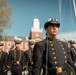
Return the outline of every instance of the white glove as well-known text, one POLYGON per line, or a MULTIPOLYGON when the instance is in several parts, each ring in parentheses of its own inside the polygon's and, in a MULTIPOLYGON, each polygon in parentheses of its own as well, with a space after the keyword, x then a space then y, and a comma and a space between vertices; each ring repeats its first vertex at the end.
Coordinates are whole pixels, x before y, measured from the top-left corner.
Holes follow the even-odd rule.
POLYGON ((76 63, 74 63, 74 66, 76 66, 76 63))
POLYGON ((12 74, 10 70, 8 72, 7 70, 7 75, 11 75, 12 74))
POLYGON ((28 74, 28 70, 25 70, 25 74, 27 75, 28 74))
POLYGON ((22 71, 22 75, 25 75, 25 71, 22 71))

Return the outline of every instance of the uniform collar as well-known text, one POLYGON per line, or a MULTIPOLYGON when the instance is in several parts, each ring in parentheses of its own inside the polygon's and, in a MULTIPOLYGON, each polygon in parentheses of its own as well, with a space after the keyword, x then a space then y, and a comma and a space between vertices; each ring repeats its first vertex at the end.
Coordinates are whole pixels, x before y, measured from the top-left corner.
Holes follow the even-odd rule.
POLYGON ((52 41, 56 39, 56 37, 46 37, 46 39, 49 39, 47 40, 52 41))
POLYGON ((1 54, 2 50, 0 50, 0 52, 1 54))
POLYGON ((29 50, 32 51, 34 50, 30 48, 29 50))
POLYGON ((21 49, 16 47, 15 50, 19 50, 21 49))

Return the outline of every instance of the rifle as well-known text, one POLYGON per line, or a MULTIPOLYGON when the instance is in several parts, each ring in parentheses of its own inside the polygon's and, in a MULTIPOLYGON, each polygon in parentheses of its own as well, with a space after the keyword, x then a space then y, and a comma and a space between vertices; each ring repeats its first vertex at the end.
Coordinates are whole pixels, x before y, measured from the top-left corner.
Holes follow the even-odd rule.
POLYGON ((47 75, 47 71, 48 61, 48 37, 45 39, 47 40, 46 47, 46 75, 47 75))

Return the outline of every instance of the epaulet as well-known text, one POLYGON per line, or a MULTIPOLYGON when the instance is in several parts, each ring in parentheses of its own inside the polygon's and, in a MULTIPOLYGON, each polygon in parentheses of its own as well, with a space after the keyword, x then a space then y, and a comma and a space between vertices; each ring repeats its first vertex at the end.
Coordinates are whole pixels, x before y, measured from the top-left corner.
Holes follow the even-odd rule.
POLYGON ((55 39, 60 42, 62 41, 59 39, 55 39))
POLYGON ((58 39, 57 40, 64 43, 65 41, 58 39))

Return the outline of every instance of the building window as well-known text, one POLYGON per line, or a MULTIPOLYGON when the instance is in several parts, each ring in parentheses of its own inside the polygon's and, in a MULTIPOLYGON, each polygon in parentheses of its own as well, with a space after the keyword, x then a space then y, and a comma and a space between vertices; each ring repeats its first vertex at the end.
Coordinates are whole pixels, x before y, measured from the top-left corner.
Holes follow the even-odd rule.
POLYGON ((7 47, 9 48, 11 46, 11 42, 7 42, 7 47))
POLYGON ((28 48, 29 44, 28 46, 28 42, 26 43, 25 44, 25 48, 28 48))

